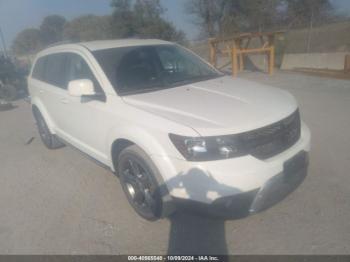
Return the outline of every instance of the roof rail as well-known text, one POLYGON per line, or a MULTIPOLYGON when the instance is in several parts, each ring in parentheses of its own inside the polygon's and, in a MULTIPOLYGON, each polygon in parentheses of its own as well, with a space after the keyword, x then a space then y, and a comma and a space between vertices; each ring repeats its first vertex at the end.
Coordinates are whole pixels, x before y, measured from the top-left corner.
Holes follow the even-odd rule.
POLYGON ((45 47, 46 48, 48 48, 61 45, 66 44, 76 43, 70 40, 64 40, 66 41, 62 41, 56 42, 45 47))

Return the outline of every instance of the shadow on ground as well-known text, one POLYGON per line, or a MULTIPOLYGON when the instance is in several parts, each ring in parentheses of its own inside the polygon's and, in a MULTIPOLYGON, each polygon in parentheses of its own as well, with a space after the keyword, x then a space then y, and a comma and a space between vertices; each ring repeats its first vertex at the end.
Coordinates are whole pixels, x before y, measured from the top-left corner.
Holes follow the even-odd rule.
POLYGON ((303 156, 306 162, 304 166, 291 177, 286 177, 289 179, 286 183, 286 178, 285 174, 277 175, 270 179, 260 191, 260 194, 256 199, 259 189, 243 192, 236 188, 231 187, 218 183, 211 175, 197 168, 191 169, 188 173, 179 175, 168 181, 169 188, 177 190, 182 190, 181 194, 191 200, 175 200, 178 205, 178 212, 169 218, 171 223, 168 250, 168 254, 196 254, 219 255, 227 254, 226 238, 225 233, 225 221, 230 220, 244 218, 251 213, 260 212, 267 209, 282 200, 295 190, 304 180, 307 174, 307 166, 308 158, 306 153, 302 151, 298 155, 303 156))
POLYGON ((192 214, 185 212, 178 212, 171 217, 170 220, 171 224, 168 248, 168 254, 174 255, 185 254, 227 254, 227 250, 225 232, 225 221, 222 219, 200 216, 196 214, 192 214))
MULTIPOLYGON (((225 232, 225 220, 230 219, 238 219, 246 216, 246 213, 241 213, 234 215, 230 214, 227 216, 218 216, 208 213, 209 210, 215 210, 216 206, 196 203, 194 201, 195 205, 182 205, 178 207, 179 211, 172 215, 169 219, 171 224, 170 228, 168 248, 168 254, 173 255, 196 255, 203 254, 222 255, 227 254, 227 250, 225 232)), ((226 191, 231 194, 240 193, 240 190, 219 183, 209 174, 197 168, 193 168, 187 174, 181 174, 170 180, 166 183, 172 188, 176 188, 188 195, 190 199, 195 200, 210 200, 210 195, 215 194, 221 194, 226 191)))
POLYGON ((0 104, 0 112, 5 111, 9 111, 14 109, 18 107, 19 106, 16 106, 11 103, 8 103, 4 104, 0 104))

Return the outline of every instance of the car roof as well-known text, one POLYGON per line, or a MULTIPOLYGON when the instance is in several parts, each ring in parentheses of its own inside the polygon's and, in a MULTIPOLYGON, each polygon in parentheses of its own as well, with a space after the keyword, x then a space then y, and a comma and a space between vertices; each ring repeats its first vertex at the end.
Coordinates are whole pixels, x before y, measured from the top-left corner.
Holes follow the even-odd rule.
POLYGON ((173 44, 173 43, 166 41, 155 39, 121 39, 117 40, 104 40, 84 42, 72 43, 58 43, 51 46, 39 52, 39 56, 48 54, 52 52, 59 51, 63 49, 67 49, 79 47, 84 47, 92 51, 121 47, 136 46, 158 45, 167 44, 173 44))
POLYGON ((153 45, 168 44, 172 44, 171 42, 155 39, 121 39, 117 40, 107 40, 95 41, 85 42, 79 43, 92 51, 111 48, 125 47, 132 46, 153 45))

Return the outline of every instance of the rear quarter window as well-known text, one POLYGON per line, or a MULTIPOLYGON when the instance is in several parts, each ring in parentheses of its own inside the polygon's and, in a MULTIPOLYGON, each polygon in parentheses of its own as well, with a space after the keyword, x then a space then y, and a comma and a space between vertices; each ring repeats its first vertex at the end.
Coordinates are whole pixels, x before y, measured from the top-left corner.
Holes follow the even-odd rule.
POLYGON ((32 74, 32 78, 39 80, 45 81, 45 71, 46 57, 40 57, 37 61, 35 65, 34 66, 32 74))

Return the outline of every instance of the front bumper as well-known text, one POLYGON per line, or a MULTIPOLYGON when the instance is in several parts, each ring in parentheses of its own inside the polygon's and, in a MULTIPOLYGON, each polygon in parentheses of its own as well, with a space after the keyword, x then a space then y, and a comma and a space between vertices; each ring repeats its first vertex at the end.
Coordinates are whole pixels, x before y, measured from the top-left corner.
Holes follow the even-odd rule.
POLYGON ((303 163, 296 167, 296 171, 292 174, 287 174, 283 172, 272 177, 260 188, 247 192, 239 193, 232 196, 228 196, 216 199, 216 200, 209 204, 191 200, 187 200, 178 198, 174 198, 177 208, 189 210, 201 213, 209 214, 213 216, 229 218, 238 218, 248 216, 246 215, 257 213, 270 207, 282 200, 296 189, 303 181, 307 175, 308 161, 308 153, 302 150, 299 154, 304 154, 305 160, 303 163))
POLYGON ((284 164, 301 152, 309 152, 310 148, 310 131, 306 125, 302 122, 300 139, 291 147, 285 151, 271 158, 264 160, 260 160, 250 155, 241 157, 223 160, 202 162, 191 162, 181 159, 164 156, 159 156, 153 155, 151 158, 158 168, 162 177, 163 183, 167 189, 167 197, 163 197, 164 206, 172 206, 174 201, 180 206, 200 206, 202 210, 212 209, 219 214, 223 210, 233 210, 244 209, 251 213, 258 212, 269 205, 265 203, 274 202, 270 199, 280 199, 295 189, 305 177, 307 167, 305 166, 304 171, 296 172, 297 181, 288 181, 289 185, 282 184, 281 177, 284 177, 284 164), (264 198, 259 193, 267 191, 272 192, 274 188, 280 188, 274 193, 276 197, 266 197, 270 194, 264 193, 264 198), (257 201, 262 198, 264 200, 257 201))

